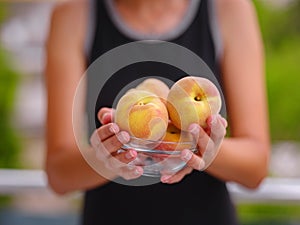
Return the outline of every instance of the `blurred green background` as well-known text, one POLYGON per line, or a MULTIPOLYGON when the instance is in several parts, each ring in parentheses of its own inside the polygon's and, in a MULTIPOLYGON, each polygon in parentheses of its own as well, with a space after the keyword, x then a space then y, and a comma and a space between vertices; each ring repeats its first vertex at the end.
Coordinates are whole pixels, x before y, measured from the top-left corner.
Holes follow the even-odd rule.
MULTIPOLYGON (((266 74, 268 95, 270 126, 271 136, 273 143, 280 141, 285 141, 300 142, 300 46, 300 1, 296 0, 284 7, 277 7, 259 0, 254 1, 256 7, 265 46, 266 62, 266 74)), ((300 224, 300 203, 292 203, 284 205, 280 205, 275 203, 263 204, 247 204, 243 203, 238 205, 237 210, 243 224, 248 225, 260 224, 269 225, 277 225, 300 224)))
MULTIPOLYGON (((300 110, 300 10, 300 0, 295 0, 283 7, 278 7, 261 0, 254 0, 254 2, 257 12, 265 46, 266 60, 266 75, 268 95, 271 137, 273 143, 281 141, 300 143, 300 124, 299 120, 300 110)), ((0 41, 0 168, 18 168, 22 166, 20 157, 22 150, 22 141, 17 130, 13 125, 14 100, 20 77, 20 71, 16 72, 13 67, 9 62, 11 57, 9 52, 5 51, 0 41)), ((274 203, 264 204, 242 203, 237 205, 237 211, 243 225, 261 224, 266 225, 270 224, 277 225, 300 224, 300 203, 292 203, 284 205, 274 203)), ((6 12, 4 3, 0 3, 0 23, 5 20, 6 12)))
MULTIPOLYGON (((0 156, 0 168, 14 168, 19 166, 17 154, 20 149, 19 139, 15 130, 12 126, 12 116, 14 108, 15 98, 15 94, 18 82, 19 75, 13 68, 11 64, 10 65, 9 54, 4 50, 0 42, 0 156)), ((0 7, 0 23, 4 18, 5 12, 4 7, 0 7)))
POLYGON ((265 45, 266 57, 266 70, 268 90, 269 105, 271 134, 272 140, 293 140, 300 141, 300 123, 299 119, 300 111, 300 95, 299 91, 300 77, 300 1, 296 0, 288 6, 281 8, 272 7, 268 4, 264 4, 261 0, 254 0, 257 10, 257 11, 265 45))
MULTIPOLYGON (((18 168, 20 165, 18 156, 21 149, 20 144, 20 140, 18 135, 15 129, 12 125, 12 121, 13 119, 11 115, 13 114, 15 99, 15 93, 17 88, 19 75, 13 68, 9 61, 9 55, 3 48, 0 41, 0 168, 18 168)), ((8 203, 10 199, 8 196, 0 196, 0 208, 4 205, 8 203)), ((3 5, 0 9, 0 25, 5 16, 5 9, 3 5)))

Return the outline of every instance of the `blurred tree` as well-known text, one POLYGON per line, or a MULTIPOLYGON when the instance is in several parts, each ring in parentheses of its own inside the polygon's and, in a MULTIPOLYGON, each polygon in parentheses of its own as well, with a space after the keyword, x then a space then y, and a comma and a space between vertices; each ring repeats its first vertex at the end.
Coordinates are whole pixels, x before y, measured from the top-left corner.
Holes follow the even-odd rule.
POLYGON ((275 8, 268 5, 259 0, 255 0, 254 3, 255 3, 260 24, 265 45, 266 53, 266 68, 268 91, 271 132, 272 140, 295 140, 300 141, 300 124, 299 120, 300 110, 300 96, 299 92, 300 74, 300 68, 299 64, 300 54, 300 0, 296 0, 288 6, 281 8, 275 8))
MULTIPOLYGON (((12 126, 12 115, 15 99, 15 93, 18 81, 18 75, 11 67, 8 60, 8 55, 0 44, 0 168, 11 168, 18 167, 18 154, 20 147, 19 140, 15 131, 12 126)), ((2 19, 4 14, 4 5, 0 3, 0 19, 2 19)))
POLYGON ((272 7, 271 3, 267 4, 260 0, 255 0, 254 2, 256 7, 263 36, 268 48, 273 49, 280 47, 283 42, 290 39, 291 37, 300 36, 300 0, 294 0, 289 4, 287 6, 278 8, 279 7, 272 7))

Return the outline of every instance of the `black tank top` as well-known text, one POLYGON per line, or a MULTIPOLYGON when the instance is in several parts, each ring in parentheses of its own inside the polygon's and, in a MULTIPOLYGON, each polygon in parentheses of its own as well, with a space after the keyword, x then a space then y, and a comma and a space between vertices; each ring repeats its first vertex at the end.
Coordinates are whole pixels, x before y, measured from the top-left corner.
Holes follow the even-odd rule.
MULTIPOLYGON (((140 225, 173 225, 177 224, 184 225, 236 225, 237 221, 234 208, 227 190, 225 183, 204 172, 194 171, 180 182, 172 185, 160 183, 144 186, 128 186, 114 182, 110 182, 100 187, 86 191, 84 200, 83 225, 117 224, 140 225)), ((90 102, 88 106, 94 109, 93 119, 96 127, 102 126, 96 118, 96 114, 102 106, 112 106, 115 99, 124 86, 140 77, 159 76, 175 81, 187 74, 174 66, 156 62, 143 62, 128 66, 116 72, 105 84, 99 94, 96 105, 90 102)), ((216 59, 215 48, 209 23, 208 0, 202 0, 197 6, 196 14, 186 29, 175 37, 167 40, 189 49, 203 59, 221 83, 218 63, 216 59)), ((113 21, 104 1, 98 0, 95 3, 95 31, 88 60, 89 64, 95 61, 99 56, 116 47, 136 40, 123 33, 113 21)), ((90 79, 87 83, 93 83, 90 79)))

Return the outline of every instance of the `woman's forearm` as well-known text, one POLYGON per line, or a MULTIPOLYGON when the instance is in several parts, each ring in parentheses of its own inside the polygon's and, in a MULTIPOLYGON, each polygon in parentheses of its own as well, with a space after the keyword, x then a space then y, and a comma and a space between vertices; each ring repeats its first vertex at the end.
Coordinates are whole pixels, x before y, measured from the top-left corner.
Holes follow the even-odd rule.
POLYGON ((256 188, 267 174, 268 170, 268 149, 269 147, 267 143, 263 143, 257 140, 249 138, 244 138, 240 137, 238 138, 225 138, 217 156, 212 164, 208 167, 206 171, 211 174, 223 180, 228 181, 233 181, 238 183, 246 187, 251 188, 256 188))
POLYGON ((68 150, 60 149, 60 153, 54 155, 47 158, 46 167, 46 171, 48 176, 48 180, 49 184, 53 190, 59 194, 63 194, 74 191, 83 190, 87 190, 99 186, 106 184, 110 180, 114 179, 115 175, 108 171, 96 157, 95 152, 92 148, 85 149, 85 153, 83 155, 77 148, 68 150), (105 173, 105 177, 103 176, 105 173))

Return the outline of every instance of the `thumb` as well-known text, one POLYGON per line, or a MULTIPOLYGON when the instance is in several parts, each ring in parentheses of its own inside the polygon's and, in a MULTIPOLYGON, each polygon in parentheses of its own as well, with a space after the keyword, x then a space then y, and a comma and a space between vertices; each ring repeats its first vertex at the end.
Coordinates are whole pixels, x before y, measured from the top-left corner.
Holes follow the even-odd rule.
POLYGON ((107 124, 113 121, 113 112, 114 112, 112 108, 109 108, 105 107, 100 109, 97 115, 98 119, 101 123, 102 124, 107 124))

